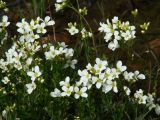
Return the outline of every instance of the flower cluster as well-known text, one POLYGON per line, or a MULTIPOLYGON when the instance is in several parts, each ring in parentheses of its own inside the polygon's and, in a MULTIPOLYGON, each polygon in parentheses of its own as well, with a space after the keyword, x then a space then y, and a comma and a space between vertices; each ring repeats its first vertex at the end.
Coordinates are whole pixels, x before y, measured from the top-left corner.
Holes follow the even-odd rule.
POLYGON ((51 60, 58 56, 60 56, 64 55, 66 59, 67 58, 71 58, 73 56, 74 52, 75 51, 71 48, 67 48, 67 44, 66 46, 64 42, 60 43, 59 43, 57 47, 53 46, 54 45, 49 46, 49 51, 45 52, 45 56, 47 60, 51 60))
POLYGON ((67 48, 67 44, 66 46, 64 42, 60 43, 58 43, 58 45, 56 47, 52 45, 50 45, 46 46, 50 49, 49 50, 45 50, 46 52, 44 53, 45 55, 46 60, 52 60, 56 58, 64 59, 67 59, 66 64, 65 63, 64 68, 71 67, 73 69, 75 69, 75 64, 77 64, 77 60, 75 59, 72 60, 73 54, 74 54, 74 50, 71 48, 67 48), (63 57, 64 55, 64 58, 63 57))
POLYGON ((127 80, 129 82, 135 82, 139 79, 145 79, 145 76, 144 75, 139 73, 139 71, 135 71, 133 74, 133 72, 129 72, 125 71, 123 75, 125 80, 127 80))
POLYGON ((160 115, 160 108, 159 104, 156 104, 155 102, 154 95, 149 93, 147 94, 149 95, 144 95, 144 91, 141 89, 137 90, 134 94, 134 101, 138 102, 138 104, 142 104, 147 105, 145 106, 149 108, 149 110, 150 110, 154 109, 156 114, 159 115, 160 115))
MULTIPOLYGON (((78 89, 77 88, 78 86, 79 90, 87 88, 85 91, 85 92, 90 89, 91 89, 94 84, 97 89, 103 88, 102 89, 102 91, 105 93, 107 93, 112 90, 116 93, 118 92, 117 83, 117 79, 121 76, 119 75, 123 74, 125 70, 126 72, 126 66, 123 66, 121 61, 118 61, 116 65, 116 68, 112 68, 108 67, 108 62, 106 61, 101 60, 98 58, 96 58, 96 63, 93 67, 90 63, 86 66, 86 69, 82 70, 78 70, 78 75, 80 76, 80 80, 75 82, 77 83, 71 87, 78 89)), ((125 90, 128 94, 129 88, 125 86, 125 90)), ((67 81, 65 85, 68 86, 69 81, 67 81)), ((73 88, 73 90, 69 92, 75 92, 73 88)), ((69 87, 65 87, 68 88, 71 86, 69 84, 69 87)), ((67 78, 68 80, 68 77, 67 78)), ((62 84, 61 85, 62 87, 62 84)), ((57 92, 57 89, 56 90, 57 92)))
POLYGON ((0 31, 2 31, 4 27, 5 28, 11 23, 9 22, 8 21, 8 16, 3 16, 2 18, 2 22, 0 22, 0 28, 1 26, 0 31))
POLYGON ((114 17, 110 23, 109 19, 107 19, 107 23, 100 23, 99 31, 105 33, 105 37, 104 38, 106 42, 109 42, 108 47, 110 49, 114 51, 114 50, 120 46, 119 41, 123 41, 124 44, 127 41, 131 40, 135 38, 135 32, 136 34, 135 27, 136 26, 131 26, 129 22, 128 21, 126 22, 120 22, 122 21, 118 20, 118 17, 114 17))
MULTIPOLYGON (((36 82, 38 82, 43 83, 44 79, 43 79, 42 75, 43 70, 40 69, 42 59, 40 55, 39 57, 36 53, 43 49, 44 54, 46 59, 49 60, 53 60, 54 58, 67 59, 67 61, 65 65, 64 64, 64 68, 70 67, 74 69, 75 69, 75 65, 78 61, 74 59, 72 61, 71 57, 72 59, 74 52, 74 50, 70 48, 67 48, 67 44, 66 46, 65 43, 56 43, 59 45, 53 45, 48 43, 41 46, 39 40, 41 35, 46 33, 46 29, 45 27, 49 26, 54 25, 54 21, 49 17, 47 15, 44 20, 38 17, 35 21, 33 20, 29 23, 23 19, 22 20, 22 21, 17 23, 18 28, 17 30, 20 34, 19 40, 14 42, 10 49, 9 50, 5 52, 4 56, 5 57, 0 59, 0 71, 1 69, 3 75, 2 79, 2 83, 7 87, 8 83, 14 90, 15 86, 9 78, 9 77, 13 75, 14 77, 13 71, 18 71, 24 74, 22 74, 22 75, 26 77, 25 86, 27 89, 27 93, 30 94, 36 89, 36 82), (28 80, 30 81, 28 84, 28 80)), ((0 24, 0 26, 5 27, 9 26, 9 22, 7 22, 8 18, 8 17, 5 16, 0 24)), ((18 75, 18 79, 22 78, 21 77, 21 74, 18 75)), ((6 93, 5 87, 3 90, 4 93, 6 93)), ((18 84, 18 83, 19 82, 15 83, 18 84)))
POLYGON ((19 38, 20 42, 24 43, 25 42, 29 42, 33 43, 35 40, 39 39, 41 34, 44 34, 48 31, 45 28, 45 27, 54 25, 56 23, 48 16, 46 16, 44 20, 39 17, 34 21, 35 20, 31 20, 31 22, 29 23, 24 20, 26 19, 22 19, 22 21, 17 23, 18 30, 17 30, 21 35, 20 40, 19 38))
MULTIPOLYGON (((79 81, 76 81, 76 83, 71 85, 71 81, 69 77, 66 77, 65 81, 62 81, 59 83, 61 87, 62 91, 56 88, 55 88, 54 92, 52 92, 49 94, 53 97, 61 97, 70 96, 73 94, 76 99, 80 99, 78 98, 83 97, 85 98, 88 97, 87 91, 91 89, 93 86, 93 85, 98 89, 102 89, 102 92, 107 93, 111 91, 111 89, 114 93, 118 93, 118 91, 122 91, 122 90, 127 94, 125 95, 130 96, 131 92, 133 92, 126 84, 128 83, 124 82, 125 83, 121 89, 121 85, 118 84, 119 82, 124 83, 119 79, 124 76, 124 80, 128 81, 130 83, 136 82, 137 80, 141 80, 145 79, 145 76, 144 75, 139 73, 139 71, 135 71, 134 73, 130 72, 127 72, 127 67, 121 64, 123 63, 120 61, 117 62, 116 67, 112 67, 112 68, 108 66, 108 62, 104 60, 100 60, 99 58, 96 58, 96 64, 93 66, 89 63, 84 70, 78 70, 78 74, 80 77, 79 81)), ((154 103, 154 99, 152 95, 151 94, 145 95, 144 94, 142 89, 140 89, 134 93, 133 100, 139 104, 145 104, 150 110, 153 108, 155 108, 155 112, 158 114, 160 114, 159 109, 159 105, 154 103)))
MULTIPOLYGON (((45 108, 43 112, 46 112, 47 118, 52 118, 54 117, 58 119, 55 114, 53 108, 57 102, 57 99, 50 101, 49 93, 51 97, 57 98, 74 97, 75 99, 79 99, 75 109, 80 107, 81 111, 79 118, 77 114, 73 114, 74 119, 79 119, 86 114, 81 114, 83 111, 83 107, 87 107, 80 105, 86 102, 89 102, 89 109, 93 107, 94 110, 98 106, 91 106, 97 101, 89 99, 94 95, 93 91, 99 91, 103 92, 102 101, 99 102, 103 104, 103 98, 108 101, 114 99, 116 94, 119 97, 125 97, 122 101, 127 99, 137 104, 146 106, 150 110, 154 109, 156 114, 160 116, 160 105, 156 101, 154 93, 150 94, 141 89, 132 89, 132 85, 140 80, 146 79, 145 75, 141 73, 137 70, 132 72, 128 71, 126 66, 119 60, 114 64, 109 63, 107 60, 103 60, 97 57, 94 64, 88 63, 84 69, 70 70, 68 67, 75 69, 78 62, 74 57, 74 49, 70 48, 63 42, 45 43, 41 37, 47 35, 47 27, 55 25, 55 21, 48 16, 43 19, 39 17, 28 22, 25 18, 16 24, 18 33, 12 38, 13 42, 10 48, 4 51, 0 57, 0 95, 2 99, 0 102, 2 107, 2 117, 6 119, 11 118, 12 120, 12 115, 18 119, 19 113, 18 112, 22 110, 21 114, 28 108, 26 116, 34 116, 30 113, 36 113, 39 108, 34 105, 42 105, 41 108, 45 108), (65 74, 69 74, 72 74, 73 78, 68 76, 64 78, 65 74), (53 85, 56 86, 53 92, 50 92, 53 85), (37 107, 32 111, 32 106, 37 107), (105 95, 109 95, 109 98, 105 98, 105 95), (90 98, 86 101, 80 100, 90 98), (55 81, 60 78, 61 81, 55 81), (15 98, 19 98, 18 102, 15 98), (2 104, 4 100, 6 104, 2 104)), ((84 50, 89 56, 94 50, 97 51, 93 40, 94 49, 89 47, 89 42, 85 41, 92 37, 94 38, 92 31, 84 16, 86 16, 88 11, 86 7, 82 8, 81 7, 86 4, 84 0, 80 5, 77 1, 77 7, 68 0, 56 0, 55 6, 56 12, 60 11, 67 7, 73 10, 80 16, 80 25, 75 22, 70 22, 65 30, 67 30, 70 35, 76 35, 77 40, 79 39, 83 40, 84 44, 78 43, 82 49, 77 49, 77 54, 84 50), (86 46, 87 51, 85 51, 86 46)), ((100 26, 98 30, 105 35, 104 39, 108 44, 108 48, 114 51, 122 45, 134 39, 136 34, 135 27, 128 22, 123 22, 118 19, 118 17, 115 17, 111 20, 107 19, 104 23, 100 22, 100 26)), ((0 17, 0 47, 5 46, 5 42, 10 36, 7 32, 7 28, 10 24, 9 19, 6 15, 0 17)), ((67 100, 60 103, 60 110, 67 106, 67 111, 63 117, 66 117, 63 119, 68 119, 68 109, 72 103, 75 103, 74 99, 64 99, 67 100)), ((149 28, 150 22, 140 25, 141 31, 143 34, 149 28)), ((6 9, 6 3, 1 0, 0 1, 0 9, 6 9)), ((136 8, 132 13, 135 18, 139 12, 136 8)), ((61 116, 61 112, 58 111, 58 115, 61 116)), ((86 56, 89 61, 90 57, 86 56)), ((35 120, 38 115, 36 114, 35 120)), ((115 118, 116 120, 117 114, 115 118)))
POLYGON ((70 23, 72 22, 68 23, 68 28, 66 29, 71 35, 75 35, 76 34, 81 33, 81 38, 84 39, 92 37, 92 33, 86 30, 86 29, 84 26, 80 31, 77 27, 77 23, 70 23))
POLYGON ((3 73, 8 71, 13 68, 17 68, 15 69, 20 70, 22 69, 21 59, 23 56, 23 59, 27 57, 26 56, 25 51, 23 51, 19 49, 18 50, 18 46, 15 42, 15 44, 13 44, 11 48, 6 52, 5 53, 6 59, 0 59, 0 68, 1 68, 3 73))
POLYGON ((52 91, 50 94, 52 97, 62 97, 69 96, 74 92, 75 93, 74 97, 77 99, 80 97, 86 97, 84 98, 88 97, 88 94, 86 93, 87 89, 87 87, 80 87, 82 88, 78 87, 81 85, 78 83, 75 85, 71 85, 70 83, 70 79, 71 78, 67 77, 66 76, 65 81, 62 81, 59 83, 62 89, 62 91, 58 90, 60 89, 55 88, 53 93, 52 91))

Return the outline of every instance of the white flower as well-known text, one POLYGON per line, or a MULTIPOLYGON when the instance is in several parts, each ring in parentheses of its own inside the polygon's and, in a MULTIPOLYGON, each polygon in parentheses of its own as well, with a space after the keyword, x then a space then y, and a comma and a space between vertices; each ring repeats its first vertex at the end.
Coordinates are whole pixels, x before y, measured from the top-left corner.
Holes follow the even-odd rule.
POLYGON ((56 47, 52 46, 51 46, 49 51, 44 53, 46 54, 45 55, 46 59, 54 59, 58 54, 59 56, 59 51, 54 48, 56 47))
POLYGON ((64 51, 66 59, 67 58, 71 58, 73 56, 74 52, 75 51, 71 48, 69 49, 65 48, 64 51))
POLYGON ((36 25, 34 20, 33 19, 30 21, 29 28, 30 30, 28 31, 32 31, 37 28, 37 25, 36 25))
POLYGON ((68 87, 64 86, 62 87, 63 93, 62 91, 61 96, 70 96, 73 91, 73 86, 68 87))
POLYGON ((134 95, 135 98, 138 98, 142 96, 143 95, 143 91, 144 90, 140 89, 137 91, 136 92, 134 95))
POLYGON ((147 102, 146 106, 150 108, 148 109, 151 110, 157 106, 154 104, 154 99, 152 94, 148 94, 147 98, 147 102))
POLYGON ((152 94, 148 94, 147 99, 148 104, 149 103, 153 103, 154 99, 152 94))
POLYGON ((113 33, 110 32, 104 36, 105 41, 108 42, 110 40, 111 40, 113 33))
POLYGON ((34 58, 30 57, 28 58, 27 58, 26 62, 27 66, 31 65, 31 64, 33 60, 33 59, 34 58))
POLYGON ((112 23, 117 23, 118 21, 118 17, 116 16, 114 16, 113 20, 112 18, 112 23))
POLYGON ((119 31, 114 31, 114 39, 117 40, 121 40, 121 36, 118 34, 120 34, 119 31))
POLYGON ((0 22, 0 26, 5 27, 6 27, 11 23, 9 22, 8 21, 8 16, 3 16, 2 18, 2 22, 0 22))
POLYGON ((116 67, 117 65, 117 69, 119 72, 123 72, 128 68, 126 66, 122 66, 122 61, 118 61, 116 67))
POLYGON ((101 32, 110 32, 111 31, 109 26, 107 24, 103 23, 100 22, 100 26, 98 30, 101 32))
MULTIPOLYGON (((89 69, 91 70, 89 71, 95 75, 99 75, 102 71, 106 69, 106 67, 108 64, 108 62, 104 60, 105 61, 103 61, 98 58, 96 58, 95 62, 96 60, 96 64, 92 67, 91 65, 86 67, 90 67, 89 69)), ((87 69, 88 69, 89 68, 87 68, 87 69)))
POLYGON ((105 71, 104 76, 107 80, 112 80, 114 78, 112 76, 114 75, 110 72, 112 72, 110 68, 107 67, 105 71))
POLYGON ((29 24, 24 20, 26 19, 22 19, 22 21, 17 23, 16 26, 20 28, 23 28, 29 24))
POLYGON ((59 86, 65 86, 69 87, 70 85, 70 79, 71 78, 67 77, 66 76, 65 81, 61 81, 59 84, 61 85, 59 86))
POLYGON ((75 64, 77 64, 77 60, 76 59, 72 60, 68 59, 70 60, 67 60, 67 62, 64 67, 64 68, 71 67, 73 69, 75 69, 75 64))
POLYGON ((80 80, 83 84, 85 86, 87 86, 89 81, 91 78, 91 73, 90 75, 86 69, 82 70, 83 71, 79 70, 78 71, 78 75, 81 77, 80 80))
POLYGON ((100 88, 104 83, 106 80, 106 78, 105 78, 103 73, 102 73, 98 75, 100 76, 98 77, 92 77, 93 85, 96 81, 96 88, 99 89, 100 89, 100 88))
POLYGON ((35 40, 40 38, 41 37, 37 34, 30 33, 32 34, 28 34, 27 38, 28 42, 32 42, 32 44, 35 40))
POLYGON ((36 67, 32 68, 32 70, 27 72, 27 75, 30 76, 32 81, 34 82, 36 78, 40 77, 42 73, 41 72, 39 68, 39 66, 34 66, 36 67))
POLYGON ((80 31, 76 28, 77 26, 77 24, 76 23, 72 24, 74 23, 68 23, 69 28, 67 28, 68 32, 72 35, 74 35, 78 33, 80 31))
POLYGON ((13 53, 13 58, 14 56, 13 60, 15 63, 19 63, 21 58, 23 55, 20 51, 20 53, 17 53, 16 51, 14 52, 13 53))
POLYGON ((45 34, 47 32, 45 28, 46 27, 45 23, 41 23, 40 25, 37 25, 37 33, 41 33, 45 34))
POLYGON ((132 79, 133 81, 134 73, 130 72, 128 73, 126 70, 123 75, 125 80, 129 81, 129 83, 132 79))
POLYGON ((88 66, 87 64, 86 69, 90 71, 91 73, 93 68, 90 63, 88 63, 88 66))
POLYGON ((111 41, 108 45, 108 48, 112 50, 112 51, 116 51, 114 50, 119 47, 118 41, 116 40, 111 41))
POLYGON ((55 24, 56 23, 52 20, 51 19, 49 16, 46 16, 44 20, 44 22, 46 26, 50 26, 55 24))
POLYGON ((145 79, 145 75, 143 74, 139 74, 137 77, 140 79, 145 79))
POLYGON ((155 111, 157 115, 160 115, 160 106, 157 104, 155 108, 155 111))
POLYGON ((32 83, 26 84, 26 86, 28 94, 32 94, 30 93, 34 92, 32 91, 36 89, 36 85, 33 81, 32 83))
POLYGON ((5 118, 7 118, 7 111, 5 110, 2 111, 2 116, 5 118))
POLYGON ((52 97, 61 97, 61 91, 59 89, 55 88, 53 93, 52 91, 50 94, 52 97))
POLYGON ((119 78, 120 73, 116 71, 118 70, 114 68, 111 69, 111 74, 110 74, 112 77, 112 79, 119 78))
POLYGON ((61 42, 60 44, 59 42, 59 46, 65 48, 69 45, 64 44, 66 43, 65 42, 61 42))
POLYGON ((125 31, 127 32, 122 32, 121 34, 125 41, 126 41, 130 40, 131 36, 131 34, 129 30, 125 31))
POLYGON ((140 104, 146 104, 147 96, 145 95, 141 97, 140 98, 138 102, 140 104))
POLYGON ((87 29, 83 28, 81 31, 82 37, 84 39, 90 37, 92 37, 92 33, 85 30, 87 29))
POLYGON ((22 21, 17 23, 16 26, 19 27, 17 30, 19 33, 24 34, 28 34, 30 30, 30 26, 29 25, 25 20, 26 19, 22 19, 22 21))
POLYGON ((9 79, 8 77, 4 77, 2 80, 3 83, 6 84, 11 81, 9 79))
POLYGON ((147 96, 145 95, 143 95, 143 91, 144 90, 140 89, 138 91, 137 90, 135 94, 134 92, 134 96, 136 100, 137 100, 139 104, 146 104, 147 100, 147 96))
POLYGON ((145 76, 144 75, 139 73, 139 71, 136 71, 134 72, 135 76, 134 75, 135 79, 145 79, 145 76))
POLYGON ((88 97, 88 94, 86 93, 87 89, 87 87, 82 87, 80 90, 79 87, 75 86, 77 87, 74 87, 74 91, 75 93, 74 97, 77 99, 79 99, 80 96, 86 98, 88 97))
POLYGON ((74 87, 73 89, 73 86, 70 86, 70 79, 71 78, 67 77, 66 76, 65 81, 61 81, 59 84, 61 85, 59 86, 62 86, 63 93, 62 91, 61 96, 70 96, 73 91, 74 87))
POLYGON ((129 88, 125 86, 123 88, 126 93, 126 95, 128 95, 129 96, 131 92, 129 88))
POLYGON ((102 91, 106 93, 107 93, 113 89, 113 90, 116 94, 117 92, 118 94, 117 83, 116 81, 109 80, 108 79, 104 85, 103 83, 102 91))
POLYGON ((105 69, 107 68, 105 67, 109 64, 108 63, 107 61, 100 60, 100 58, 96 58, 95 62, 96 60, 96 65, 94 66, 97 66, 101 71, 105 69))

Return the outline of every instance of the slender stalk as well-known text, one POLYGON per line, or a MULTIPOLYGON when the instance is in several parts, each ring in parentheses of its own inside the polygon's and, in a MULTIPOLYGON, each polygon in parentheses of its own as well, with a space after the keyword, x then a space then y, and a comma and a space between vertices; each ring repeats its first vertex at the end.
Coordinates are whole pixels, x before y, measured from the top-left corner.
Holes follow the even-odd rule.
MULTIPOLYGON (((89 24, 83 15, 79 14, 78 10, 73 7, 74 6, 68 6, 67 4, 67 7, 72 9, 73 10, 78 14, 80 15, 80 16, 85 22, 89 29, 92 34, 93 32, 89 24)), ((92 36, 92 43, 95 49, 96 55, 98 54, 96 47, 95 40, 94 36, 92 36)))

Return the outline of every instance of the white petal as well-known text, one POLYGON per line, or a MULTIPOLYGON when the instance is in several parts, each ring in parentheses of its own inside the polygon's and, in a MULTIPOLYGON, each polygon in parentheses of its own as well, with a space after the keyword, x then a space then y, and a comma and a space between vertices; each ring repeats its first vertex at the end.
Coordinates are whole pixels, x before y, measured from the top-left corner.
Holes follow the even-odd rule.
POLYGON ((82 87, 80 91, 84 93, 85 92, 87 91, 87 87, 83 87, 83 89, 82 87))
POLYGON ((79 99, 80 96, 77 94, 76 94, 73 96, 77 99, 79 99))
POLYGON ((118 61, 117 64, 117 68, 121 68, 122 64, 122 61, 118 61))
POLYGON ((80 89, 76 86, 74 89, 75 92, 77 93, 79 90, 80 89))
POLYGON ((62 96, 67 96, 66 92, 62 92, 61 95, 62 96))
POLYGON ((114 87, 113 90, 116 94, 118 91, 117 87, 114 87))
POLYGON ((39 66, 35 66, 35 72, 39 72, 39 66))
POLYGON ((54 25, 56 23, 54 21, 50 21, 49 20, 48 25, 54 25))
POLYGON ((103 92, 108 93, 110 90, 111 92, 112 86, 110 85, 105 85, 104 87, 103 85, 103 89, 102 87, 103 92))
POLYGON ((70 78, 68 77, 66 77, 65 80, 66 83, 69 83, 70 82, 70 78))
POLYGON ((45 17, 45 22, 48 22, 50 19, 50 17, 48 16, 45 17))
POLYGON ((145 75, 141 74, 139 74, 138 77, 140 79, 145 79, 145 75))
POLYGON ((27 75, 31 77, 32 76, 34 75, 34 72, 29 71, 28 73, 27 71, 27 75))
POLYGON ((69 89, 65 86, 63 86, 62 89, 63 91, 67 91, 69 89))
POLYGON ((73 92, 71 91, 73 91, 73 86, 70 86, 69 91, 73 92))
POLYGON ((87 98, 88 96, 88 94, 86 93, 82 93, 82 95, 80 96, 87 98))
POLYGON ((96 86, 98 89, 100 88, 102 84, 99 82, 98 83, 97 81, 96 86))

